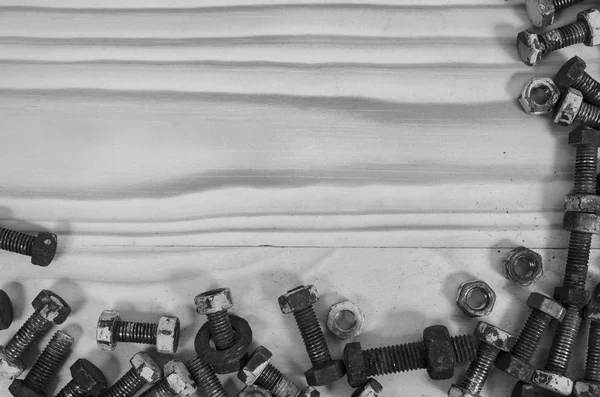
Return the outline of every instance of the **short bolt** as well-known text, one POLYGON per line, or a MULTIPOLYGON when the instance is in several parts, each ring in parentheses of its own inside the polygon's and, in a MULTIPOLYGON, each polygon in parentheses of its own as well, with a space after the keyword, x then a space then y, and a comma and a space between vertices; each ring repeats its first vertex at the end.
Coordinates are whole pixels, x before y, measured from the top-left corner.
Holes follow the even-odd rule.
POLYGON ((78 359, 70 368, 72 378, 55 397, 94 397, 98 396, 106 390, 107 386, 107 381, 102 371, 89 361, 85 359, 78 359))
POLYGON ((180 361, 175 359, 168 362, 163 368, 164 378, 153 386, 139 397, 188 397, 196 391, 197 385, 185 364, 180 361))
POLYGON ((30 256, 32 264, 44 267, 49 265, 55 256, 57 245, 57 235, 46 232, 41 232, 36 236, 8 229, 4 228, 0 228, 0 249, 11 252, 23 255, 30 256))
POLYGON ((569 88, 573 88, 581 92, 583 96, 583 100, 588 103, 595 106, 600 106, 600 83, 590 76, 585 70, 587 65, 584 60, 577 56, 574 56, 565 63, 557 73, 554 78, 554 82, 559 90, 563 91, 569 88))
POLYGON ((324 334, 316 315, 313 305, 318 301, 319 297, 317 289, 312 285, 300 286, 289 291, 278 298, 280 308, 285 315, 292 312, 302 337, 304 344, 313 367, 304 373, 309 386, 320 386, 335 382, 344 376, 346 372, 342 361, 332 359, 324 334))
POLYGON ((17 379, 13 381, 9 388, 10 393, 16 397, 27 395, 26 390, 33 394, 42 394, 49 383, 51 378, 57 371, 71 351, 74 340, 71 336, 62 331, 57 331, 52 338, 27 375, 23 380, 17 379))
POLYGON ((162 370, 154 360, 146 353, 140 352, 133 356, 130 361, 132 368, 107 390, 101 397, 132 397, 143 387, 148 384, 152 385, 157 382, 162 378, 162 370))
POLYGON ((158 323, 147 323, 122 321, 117 311, 109 310, 105 310, 100 316, 97 325, 97 344, 101 349, 111 351, 115 349, 117 342, 145 344, 156 346, 159 353, 172 354, 176 352, 178 347, 180 331, 180 322, 178 318, 173 316, 164 316, 159 319, 158 323))
POLYGON ((541 27, 550 26, 554 21, 556 14, 561 11, 572 6, 582 2, 583 0, 527 0, 525 4, 527 13, 531 22, 537 27, 541 27))
POLYGON ((232 308, 234 304, 230 289, 228 288, 220 288, 204 292, 196 296, 195 299, 196 309, 199 314, 206 315, 212 339, 215 345, 216 350, 225 350, 234 345, 236 339, 235 332, 228 313, 228 310, 232 308))
POLYGON ((228 395, 219 379, 211 366, 204 361, 199 356, 187 362, 187 366, 202 395, 209 397, 228 397, 228 395))

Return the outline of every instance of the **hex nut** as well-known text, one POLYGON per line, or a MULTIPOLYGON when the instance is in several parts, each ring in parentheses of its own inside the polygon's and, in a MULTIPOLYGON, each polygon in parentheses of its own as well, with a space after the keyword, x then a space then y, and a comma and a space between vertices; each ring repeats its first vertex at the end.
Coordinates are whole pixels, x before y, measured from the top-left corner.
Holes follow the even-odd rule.
POLYGON ((234 305, 233 297, 229 288, 219 288, 202 293, 196 296, 194 300, 196 305, 196 309, 197 313, 203 315, 212 314, 231 309, 234 305))
POLYGON ((155 383, 162 378, 163 374, 162 370, 158 364, 154 360, 151 356, 146 353, 142 352, 138 352, 130 359, 130 363, 138 375, 139 376, 144 379, 147 383, 151 384, 155 383))
POLYGON ((574 397, 595 397, 600 396, 600 382, 589 381, 585 380, 577 380, 574 384, 572 395, 574 397))
POLYGON ((526 30, 519 33, 517 37, 517 48, 520 59, 528 66, 533 66, 541 62, 542 59, 543 47, 538 35, 528 30, 526 30))
POLYGON ((534 283, 540 279, 543 273, 543 264, 541 255, 525 247, 520 246, 510 251, 502 260, 504 276, 508 279, 517 283, 523 286, 528 286, 534 283), (518 265, 524 261, 529 265, 526 273, 520 274, 518 267, 518 265))
POLYGON ((556 108, 554 122, 560 125, 566 126, 570 125, 574 122, 583 102, 583 96, 581 92, 569 86, 564 92, 556 108))
POLYGON ((58 325, 63 323, 71 313, 71 308, 61 297, 49 290, 42 290, 33 301, 32 305, 37 312, 48 321, 58 325))
POLYGON ((531 364, 521 360, 516 357, 512 356, 512 354, 508 352, 500 352, 497 359, 495 363, 495 367, 521 381, 528 383, 531 381, 531 378, 535 369, 531 364))
POLYGON ((539 27, 544 27, 552 25, 554 21, 555 16, 556 12, 553 0, 527 0, 525 4, 527 14, 530 20, 534 26, 539 27))
POLYGON ((197 385, 185 364, 179 360, 174 359, 168 362, 163 369, 167 383, 168 383, 170 388, 173 393, 173 397, 187 397, 193 394, 197 389, 197 385))
POLYGON ((560 395, 567 396, 571 395, 574 385, 573 381, 567 377, 544 370, 538 369, 532 374, 531 384, 543 389, 560 395))
POLYGON ((4 378, 9 380, 13 380, 22 374, 25 369, 24 364, 18 359, 15 363, 7 357, 4 353, 4 347, 0 346, 0 374, 4 378))
POLYGON ((582 21, 586 23, 589 29, 590 35, 589 39, 584 43, 587 46, 595 46, 600 44, 600 12, 596 9, 590 9, 580 12, 577 16, 577 20, 582 21))
POLYGON ((539 293, 534 292, 529 295, 527 302, 527 305, 531 308, 542 312, 559 321, 559 322, 563 320, 566 313, 566 309, 562 305, 556 301, 546 296, 539 293))
POLYGON ((37 236, 32 245, 31 250, 31 263, 36 266, 47 267, 52 261, 56 253, 57 245, 57 237, 54 233, 42 232, 37 234, 37 236))
POLYGON ((177 352, 180 333, 180 322, 178 318, 174 316, 162 316, 158 323, 156 345, 158 353, 173 354, 177 352))
POLYGON ((271 392, 267 390, 257 386, 246 386, 243 390, 238 393, 237 397, 255 397, 259 395, 263 397, 272 397, 272 396, 271 392))
POLYGON ((355 388, 363 385, 367 383, 368 379, 366 372, 366 367, 362 351, 362 345, 358 342, 346 344, 343 351, 343 357, 347 372, 347 380, 350 386, 355 388))
POLYGON ((346 369, 343 360, 329 360, 315 365, 304 373, 308 386, 324 386, 335 382, 346 375, 346 369))
POLYGON ((121 319, 118 312, 113 310, 104 310, 101 314, 97 323, 96 334, 97 345, 101 350, 114 351, 116 346, 115 336, 117 323, 121 322, 121 319))
POLYGON ((344 301, 331 306, 328 313, 327 326, 330 331, 337 337, 342 340, 353 338, 361 334, 364 322, 364 314, 355 304, 349 301, 344 301), (355 322, 349 329, 342 328, 338 323, 338 316, 345 312, 350 312, 354 316, 355 322))
POLYGON ((496 294, 488 284, 480 280, 473 280, 471 281, 464 282, 458 287, 456 298, 456 304, 464 313, 470 317, 476 317, 485 316, 491 313, 495 304, 496 298, 496 294), (469 294, 476 290, 479 290, 484 294, 485 302, 482 307, 472 307, 468 302, 469 294))
POLYGON ((314 285, 309 285, 307 286, 300 286, 293 289, 278 298, 278 302, 281 310, 284 314, 290 313, 304 309, 316 303, 319 299, 318 291, 314 285))
POLYGON ((88 395, 93 396, 97 396, 104 392, 107 389, 108 385, 107 381, 103 373, 96 366, 86 359, 78 359, 70 368, 73 381, 88 395))
POLYGON ((568 194, 565 198, 565 202, 564 207, 565 211, 570 212, 580 212, 589 213, 600 214, 600 196, 593 194, 568 194))
POLYGON ((584 73, 587 66, 585 61, 578 56, 574 56, 565 63, 559 70, 556 74, 554 78, 554 82, 559 90, 564 90, 574 85, 580 80, 584 73))
POLYGON ((554 293, 554 298, 559 302, 566 306, 567 305, 573 305, 582 308, 587 305, 589 298, 589 294, 586 290, 567 288, 569 287, 560 286, 555 288, 554 293))
POLYGON ((519 95, 518 100, 523 109, 527 114, 536 115, 541 115, 546 114, 554 110, 560 99, 560 92, 553 80, 549 78, 544 78, 535 77, 528 80, 524 85, 519 95), (539 103, 533 95, 533 92, 538 89, 543 89, 548 97, 544 103, 539 103))
POLYGON ((297 397, 320 397, 320 392, 311 386, 306 387, 308 388, 303 389, 297 397))
POLYGON ((370 378, 364 386, 353 393, 351 397, 378 397, 382 396, 383 387, 376 379, 370 378))
POLYGON ((12 396, 17 397, 46 397, 45 393, 41 390, 37 390, 33 389, 30 385, 26 383, 21 379, 15 379, 10 385, 8 389, 12 396))
POLYGON ((479 394, 474 394, 463 388, 458 386, 459 385, 452 384, 448 392, 448 396, 451 397, 480 397, 479 394))
POLYGON ((574 231, 593 234, 600 234, 600 215, 588 213, 576 212, 565 212, 563 218, 563 229, 569 231, 574 231))
POLYGON ((454 375, 454 350, 449 331, 444 325, 436 325, 425 328, 423 332, 423 338, 427 360, 427 370, 431 379, 436 380, 443 380, 452 378, 454 375))
POLYGON ((8 329, 11 325, 13 320, 13 307, 12 302, 10 298, 6 292, 0 289, 0 330, 8 329))
POLYGON ((502 351, 509 352, 516 341, 516 337, 513 335, 497 327, 485 322, 481 321, 477 325, 474 334, 481 342, 491 345, 502 351))
POLYGON ((249 358, 246 363, 238 373, 238 378, 248 386, 252 386, 270 363, 272 357, 272 353, 268 349, 263 346, 258 346, 249 358))

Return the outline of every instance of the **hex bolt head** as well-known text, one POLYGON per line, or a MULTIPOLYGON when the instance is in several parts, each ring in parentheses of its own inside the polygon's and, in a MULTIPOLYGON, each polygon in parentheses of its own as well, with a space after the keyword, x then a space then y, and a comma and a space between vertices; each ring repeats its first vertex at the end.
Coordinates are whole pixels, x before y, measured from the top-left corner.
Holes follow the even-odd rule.
POLYGON ((197 313, 201 315, 213 314, 218 312, 230 310, 234 305, 233 297, 229 288, 220 288, 204 292, 198 295, 194 299, 197 313))
POLYGON ((97 345, 101 350, 114 351, 117 343, 116 338, 116 328, 121 319, 118 312, 113 310, 106 310, 101 313, 96 328, 96 337, 97 345))
POLYGON ((309 285, 307 286, 300 286, 293 289, 278 298, 281 311, 286 314, 305 309, 319 301, 319 293, 314 285, 309 285))
POLYGON ((54 233, 40 232, 34 240, 31 249, 31 263, 38 266, 47 267, 51 263, 55 256, 57 248, 57 237, 54 233))
POLYGON ((33 301, 32 305, 36 311, 39 314, 48 321, 58 325, 63 323, 71 313, 71 308, 61 297, 49 290, 42 290, 33 301))
POLYGON ((70 368, 70 370, 72 377, 72 382, 88 395, 97 396, 104 392, 108 386, 107 381, 102 371, 89 361, 85 359, 79 359, 74 362, 70 368))
POLYGON ((553 80, 556 85, 558 89, 562 91, 576 84, 581 78, 584 74, 585 70, 587 66, 585 61, 578 56, 574 56, 565 63, 559 70, 556 74, 553 80))
POLYGON ((555 17, 556 11, 553 0, 527 0, 525 3, 527 15, 534 26, 539 27, 544 27, 552 25, 555 17))

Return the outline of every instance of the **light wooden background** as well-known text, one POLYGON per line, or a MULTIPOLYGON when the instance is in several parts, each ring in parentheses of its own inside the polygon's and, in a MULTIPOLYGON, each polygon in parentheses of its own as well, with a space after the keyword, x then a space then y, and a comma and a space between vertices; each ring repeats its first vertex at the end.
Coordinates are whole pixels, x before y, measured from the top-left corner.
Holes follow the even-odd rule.
MULTIPOLYGON (((452 302, 458 283, 474 277, 488 281, 498 292, 498 304, 489 321, 516 332, 528 314, 524 302, 531 289, 550 294, 563 272, 568 235, 560 229, 563 197, 572 187, 573 150, 565 143, 569 129, 553 126, 549 119, 525 116, 515 99, 524 81, 533 76, 552 76, 564 61, 576 53, 588 61, 590 74, 600 77, 598 49, 579 46, 551 55, 539 68, 526 68, 517 57, 514 42, 517 32, 529 26, 521 1, 443 0, 331 0, 150 0, 143 2, 131 0, 0 0, 0 224, 22 230, 49 229, 59 234, 59 255, 49 269, 34 268, 22 257, 2 253, 3 286, 16 302, 15 330, 31 312, 29 302, 42 287, 63 293, 76 309, 66 326, 79 340, 70 362, 81 355, 101 365, 112 382, 125 371, 136 346, 120 346, 115 355, 97 350, 94 343, 94 326, 101 309, 118 308, 126 318, 155 320, 160 313, 178 314, 184 325, 182 359, 191 358, 193 336, 204 320, 193 312, 193 295, 216 286, 231 286, 237 301, 236 312, 250 320, 257 342, 274 350, 278 367, 298 381, 309 363, 292 319, 279 313, 276 296, 301 283, 314 283, 324 296, 316 309, 324 320, 328 306, 346 297, 361 305, 367 316, 366 331, 358 340, 369 346, 417 341, 424 327, 442 322, 456 332, 472 332, 476 320, 467 320, 452 302), (522 244, 543 253, 547 274, 529 290, 511 284, 501 276, 500 259, 510 248, 522 244)), ((443 396, 451 381, 433 382, 422 371, 381 378, 388 396, 443 396)), ((485 396, 508 395, 514 381, 495 372, 485 388, 485 396)), ((323 396, 350 396, 351 389, 342 381, 321 391, 323 396)), ((242 383, 225 376, 225 384, 234 396, 242 383)), ((569 22, 585 5, 565 13, 557 24, 569 22)), ((599 281, 594 250, 589 284, 599 281)), ((573 377, 580 377, 583 355, 574 362, 573 377)), ((329 338, 333 353, 339 357, 343 344, 329 338)), ((66 368, 51 389, 62 386, 69 378, 66 368)))

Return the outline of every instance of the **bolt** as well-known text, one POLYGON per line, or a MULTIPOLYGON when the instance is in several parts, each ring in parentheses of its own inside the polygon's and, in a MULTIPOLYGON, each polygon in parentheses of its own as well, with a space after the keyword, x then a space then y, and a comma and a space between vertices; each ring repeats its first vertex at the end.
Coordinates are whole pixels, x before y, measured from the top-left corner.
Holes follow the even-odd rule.
POLYGON ((206 315, 212 337, 216 350, 225 350, 231 347, 235 342, 235 333, 229 317, 228 310, 232 308, 234 304, 230 289, 228 288, 220 288, 204 292, 194 298, 198 314, 206 315))
POLYGON ((577 21, 539 35, 533 32, 528 30, 520 32, 517 37, 517 47, 520 58, 526 65, 531 66, 535 65, 541 62, 542 57, 556 50, 561 49, 576 44, 584 43, 587 46, 594 46, 600 44, 598 36, 600 25, 600 11, 593 9, 580 12, 577 16, 577 21))
MULTIPOLYGON (((363 386, 367 382, 369 377, 429 368, 437 363, 428 363, 429 347, 425 341, 363 350, 359 342, 347 344, 344 349, 344 360, 346 364, 348 384, 353 387, 363 386)), ((457 363, 471 362, 476 356, 474 338, 469 335, 449 337, 452 366, 457 363)))
POLYGON ((586 315, 589 321, 589 329, 586 360, 585 373, 584 379, 578 380, 574 383, 573 394, 576 397, 590 397, 600 395, 600 284, 598 284, 594 291, 592 299, 586 309, 586 315))
POLYGON ((13 381, 9 388, 10 393, 16 397, 22 397, 35 395, 44 396, 44 391, 48 384, 51 378, 57 371, 71 351, 74 340, 71 336, 66 333, 61 331, 57 331, 52 338, 27 375, 23 380, 17 379, 13 381))
POLYGON ((280 308, 285 315, 292 312, 302 337, 305 346, 313 367, 304 373, 309 386, 320 386, 332 383, 344 376, 346 372, 342 360, 332 360, 330 352, 313 306, 319 299, 318 290, 312 285, 300 286, 287 292, 278 298, 280 308))
POLYGON ((164 366, 163 371, 165 375, 163 379, 157 383, 139 397, 188 397, 196 391, 197 386, 188 369, 184 363, 176 359, 170 361, 164 366))
POLYGON ((107 386, 107 382, 103 373, 96 366, 86 359, 78 359, 70 368, 72 378, 69 382, 55 397, 79 397, 98 396, 106 390, 107 386))
POLYGON ((97 344, 101 349, 111 351, 115 349, 117 342, 134 343, 156 345, 158 353, 172 354, 176 352, 178 347, 180 331, 180 322, 178 318, 173 316, 164 316, 160 318, 158 323, 146 323, 122 321, 117 311, 109 310, 104 310, 100 316, 97 325, 97 344))
POLYGON ((471 363, 466 373, 461 382, 457 385, 453 384, 448 393, 449 396, 478 396, 482 389, 489 374, 493 368, 496 359, 501 351, 509 352, 516 338, 509 333, 503 330, 485 322, 478 322, 475 332, 475 336, 481 341, 477 351, 477 356, 471 363))
POLYGON ((132 357, 130 361, 132 368, 116 382, 113 386, 106 390, 102 397, 132 397, 143 387, 147 384, 153 384, 159 381, 162 377, 162 370, 154 360, 147 354, 143 352, 139 352, 132 357))
POLYGON ((586 64, 584 60, 577 56, 574 56, 565 63, 557 73, 555 76, 554 81, 557 87, 561 92, 571 87, 581 92, 583 96, 584 101, 595 106, 600 106, 600 82, 597 81, 585 72, 586 64))
POLYGON ((31 256, 31 263, 40 266, 45 267, 49 265, 55 256, 57 245, 57 236, 51 233, 41 232, 36 236, 4 228, 0 228, 0 249, 11 252, 17 253, 22 255, 31 256))
POLYGON ((0 347, 0 372, 10 379, 14 379, 20 375, 25 368, 20 359, 24 352, 30 348, 34 343, 46 334, 53 324, 62 324, 71 312, 69 305, 57 295, 48 290, 42 290, 32 302, 35 311, 16 333, 8 342, 5 347, 0 347))
POLYGON ((227 397, 228 395, 213 369, 210 365, 203 361, 200 357, 197 357, 188 361, 187 366, 201 394, 207 397, 227 397))
POLYGON ((554 122, 561 125, 566 126, 570 125, 576 122, 580 123, 588 127, 599 129, 600 127, 600 108, 584 101, 583 98, 583 94, 575 88, 569 87, 564 92, 556 108, 555 113, 554 122))
POLYGON ((549 26, 552 24, 557 13, 567 8, 582 2, 584 0, 526 0, 526 10, 530 20, 535 27, 542 27, 549 26))

